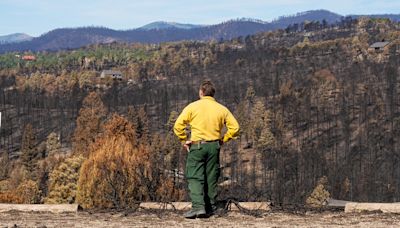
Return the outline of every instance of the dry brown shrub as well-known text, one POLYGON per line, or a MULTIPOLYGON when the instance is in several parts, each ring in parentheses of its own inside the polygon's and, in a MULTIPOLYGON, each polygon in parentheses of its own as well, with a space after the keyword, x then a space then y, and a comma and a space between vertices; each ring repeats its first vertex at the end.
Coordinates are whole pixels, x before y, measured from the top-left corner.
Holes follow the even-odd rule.
POLYGON ((90 208, 95 207, 107 208, 114 207, 124 207, 133 205, 138 200, 147 198, 147 193, 139 183, 143 181, 138 178, 148 172, 145 161, 143 164, 138 155, 143 158, 147 157, 148 150, 145 148, 134 148, 132 144, 123 137, 119 138, 115 136, 104 140, 102 146, 90 156, 88 160, 83 163, 78 184, 78 201, 82 206, 90 208))
POLYGON ((20 196, 16 195, 14 192, 8 191, 6 192, 0 193, 0 203, 7 203, 20 204, 24 203, 24 199, 20 196))
POLYGON ((4 192, 0 192, 0 203, 15 203, 20 204, 22 203, 27 204, 31 204, 40 203, 41 201, 41 192, 39 189, 37 182, 30 180, 25 180, 14 190, 9 190, 4 192))
POLYGON ((10 184, 8 179, 0 181, 0 192, 5 192, 11 189, 9 187, 10 184))
POLYGON ((28 204, 33 204, 40 203, 41 201, 41 192, 37 183, 37 182, 30 180, 26 180, 20 184, 16 190, 16 192, 15 194, 23 199, 23 203, 28 204))
POLYGON ((166 202, 168 202, 172 200, 177 201, 183 201, 185 198, 186 191, 185 189, 181 189, 176 187, 173 180, 169 178, 168 178, 161 182, 160 181, 160 185, 158 188, 156 192, 157 196, 157 201, 166 202))
POLYGON ((101 208, 130 207, 139 201, 148 200, 152 193, 156 192, 157 184, 157 177, 154 172, 157 168, 153 162, 150 147, 146 145, 137 145, 136 140, 136 133, 131 123, 121 116, 115 115, 105 126, 105 131, 103 135, 97 139, 93 146, 88 159, 82 165, 78 185, 78 193, 77 197, 78 201, 83 207, 88 208, 96 207, 101 208))
POLYGON ((8 180, 9 185, 9 189, 16 189, 23 181, 27 179, 28 175, 26 170, 23 165, 20 164, 22 163, 16 163, 10 174, 10 178, 8 180))

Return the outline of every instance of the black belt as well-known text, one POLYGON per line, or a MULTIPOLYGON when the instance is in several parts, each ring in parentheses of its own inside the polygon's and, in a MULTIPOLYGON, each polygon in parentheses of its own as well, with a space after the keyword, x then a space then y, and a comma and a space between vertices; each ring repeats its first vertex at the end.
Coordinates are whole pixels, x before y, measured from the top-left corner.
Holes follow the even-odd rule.
POLYGON ((203 144, 211 143, 215 142, 219 142, 221 140, 219 139, 215 140, 207 140, 193 141, 191 143, 192 145, 203 144))

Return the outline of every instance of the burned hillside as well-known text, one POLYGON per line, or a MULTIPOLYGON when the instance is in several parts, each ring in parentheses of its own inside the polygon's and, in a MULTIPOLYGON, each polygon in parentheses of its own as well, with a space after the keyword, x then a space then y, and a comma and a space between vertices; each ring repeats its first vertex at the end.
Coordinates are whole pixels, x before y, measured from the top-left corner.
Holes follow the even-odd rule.
MULTIPOLYGON (((139 118, 129 117, 133 107, 149 119, 135 123, 137 129, 148 127, 149 134, 166 140, 153 141, 142 150, 159 150, 166 156, 159 158, 161 162, 168 160, 168 168, 182 170, 183 154, 174 151, 178 150, 168 124, 187 103, 196 100, 199 82, 206 78, 213 80, 218 88, 215 98, 234 111, 242 127, 240 139, 224 147, 226 167, 223 172, 228 182, 224 194, 231 196, 239 191, 244 200, 271 200, 278 203, 303 203, 321 177, 326 176, 328 189, 332 197, 347 200, 391 202, 400 200, 400 176, 399 159, 400 133, 399 67, 400 41, 399 24, 387 20, 363 18, 328 27, 312 26, 306 31, 281 30, 219 42, 185 42, 154 45, 111 44, 95 46, 69 51, 35 53, 37 60, 30 62, 15 59, 16 52, 0 56, 1 90, 0 101, 2 115, 1 140, 2 161, 17 161, 23 152, 23 138, 25 126, 31 124, 35 137, 35 147, 40 153, 35 161, 45 159, 48 154, 44 145, 49 133, 56 132, 62 145, 58 153, 65 154, 74 150, 74 137, 84 98, 92 91, 99 93, 107 113, 98 120, 102 122, 110 119, 112 113, 118 113, 133 122, 139 118), (110 69, 118 70, 124 75, 122 79, 100 78, 100 72, 110 69), (390 42, 384 48, 377 50, 369 46, 380 41, 390 42), (156 145, 162 141, 164 146, 156 145)), ((7 170, 0 172, 2 179, 7 180, 14 166, 10 165, 7 170)))

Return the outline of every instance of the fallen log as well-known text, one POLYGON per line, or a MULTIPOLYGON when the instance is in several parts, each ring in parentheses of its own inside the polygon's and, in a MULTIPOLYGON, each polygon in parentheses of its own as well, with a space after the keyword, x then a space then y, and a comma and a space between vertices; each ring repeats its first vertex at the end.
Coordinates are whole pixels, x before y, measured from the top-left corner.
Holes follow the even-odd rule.
POLYGON ((400 203, 359 203, 351 202, 346 204, 345 208, 345 212, 348 213, 371 212, 394 213, 400 213, 400 203))
MULTIPOLYGON (((271 209, 271 203, 269 202, 239 202, 239 207, 240 207, 247 210, 257 210, 270 211, 271 209)), ((241 210, 234 204, 232 204, 231 210, 241 210)))
MULTIPOLYGON (((140 208, 145 209, 161 209, 180 210, 190 210, 191 208, 191 202, 172 202, 168 203, 152 202, 144 202, 140 203, 140 208)), ((247 210, 263 210, 268 211, 271 209, 270 205, 272 205, 268 202, 239 202, 239 206, 247 210)), ((234 204, 231 204, 230 210, 235 211, 241 210, 234 204)))
POLYGON ((346 204, 349 203, 353 203, 355 202, 340 200, 332 199, 328 199, 327 204, 328 207, 332 207, 345 208, 346 204))
POLYGON ((20 211, 23 212, 45 212, 60 213, 73 212, 77 212, 80 208, 78 204, 0 204, 0 212, 20 211))
POLYGON ((143 202, 141 203, 140 204, 140 208, 145 209, 159 209, 178 210, 190 210, 191 208, 191 203, 189 202, 172 202, 168 203, 154 202, 143 202))

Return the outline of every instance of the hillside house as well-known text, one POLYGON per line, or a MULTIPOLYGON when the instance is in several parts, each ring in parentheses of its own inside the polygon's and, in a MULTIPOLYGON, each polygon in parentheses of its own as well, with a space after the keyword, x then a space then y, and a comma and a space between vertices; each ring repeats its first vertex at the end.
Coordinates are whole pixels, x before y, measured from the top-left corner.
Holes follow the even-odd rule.
POLYGON ((385 51, 389 46, 390 42, 382 41, 384 42, 377 42, 371 45, 368 50, 371 51, 385 51))
POLYGON ((33 55, 24 55, 23 57, 22 55, 22 60, 28 61, 32 61, 36 60, 36 57, 33 55))
POLYGON ((123 76, 121 72, 120 71, 108 70, 103 70, 100 76, 100 78, 102 78, 111 77, 112 79, 121 80, 122 80, 123 76))

